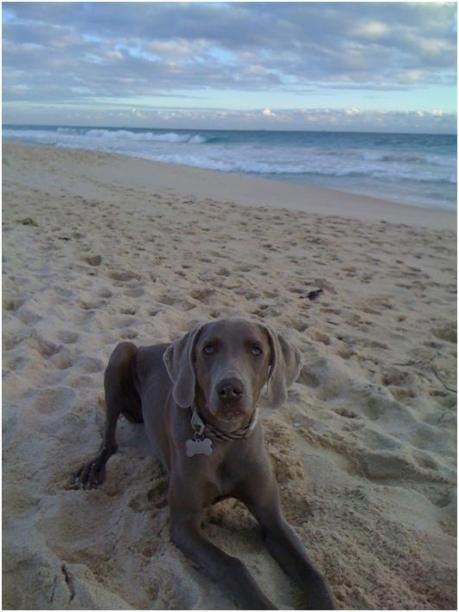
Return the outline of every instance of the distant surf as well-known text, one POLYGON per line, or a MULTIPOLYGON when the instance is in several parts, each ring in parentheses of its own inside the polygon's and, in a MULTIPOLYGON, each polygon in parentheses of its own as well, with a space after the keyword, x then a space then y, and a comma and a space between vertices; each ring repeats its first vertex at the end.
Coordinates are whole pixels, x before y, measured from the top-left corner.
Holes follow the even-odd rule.
POLYGON ((165 162, 228 172, 256 175, 263 177, 325 186, 350 192, 378 197, 397 202, 432 208, 456 210, 457 177, 456 168, 456 135, 395 134, 375 133, 187 130, 164 130, 141 128, 123 128, 50 126, 3 126, 3 137, 8 140, 63 147, 79 148, 115 152, 165 162))

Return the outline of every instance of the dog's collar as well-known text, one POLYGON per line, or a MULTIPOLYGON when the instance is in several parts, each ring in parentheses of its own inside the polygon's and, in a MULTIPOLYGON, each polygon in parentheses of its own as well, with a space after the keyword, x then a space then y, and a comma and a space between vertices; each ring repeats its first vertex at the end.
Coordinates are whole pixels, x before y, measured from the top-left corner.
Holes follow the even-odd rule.
POLYGON ((225 441, 244 439, 249 437, 253 431, 258 421, 258 410, 256 407, 248 424, 232 432, 225 432, 210 423, 205 423, 199 414, 195 405, 190 407, 191 414, 191 426, 196 437, 196 438, 201 439, 205 437, 208 437, 225 441))

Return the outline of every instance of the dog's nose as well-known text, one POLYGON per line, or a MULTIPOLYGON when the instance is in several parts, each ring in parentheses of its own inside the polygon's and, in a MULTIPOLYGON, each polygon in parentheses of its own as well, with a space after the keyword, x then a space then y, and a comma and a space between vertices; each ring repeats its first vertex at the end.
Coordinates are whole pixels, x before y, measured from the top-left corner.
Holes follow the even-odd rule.
POLYGON ((243 393, 243 387, 242 382, 235 378, 229 378, 221 381, 217 386, 217 394, 219 399, 227 401, 234 401, 238 400, 242 397, 243 393))

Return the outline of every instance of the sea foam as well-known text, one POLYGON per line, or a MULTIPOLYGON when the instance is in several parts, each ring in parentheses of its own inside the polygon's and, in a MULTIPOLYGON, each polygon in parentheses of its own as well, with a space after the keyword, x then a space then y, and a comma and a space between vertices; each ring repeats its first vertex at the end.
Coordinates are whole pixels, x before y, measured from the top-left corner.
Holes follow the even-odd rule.
POLYGON ((456 141, 454 136, 405 134, 385 134, 310 132, 257 132, 202 130, 163 130, 132 128, 79 127, 54 127, 6 126, 3 133, 5 139, 62 147, 70 147, 115 152, 164 162, 227 172, 241 173, 327 186, 423 206, 453 209, 456 203, 456 141))

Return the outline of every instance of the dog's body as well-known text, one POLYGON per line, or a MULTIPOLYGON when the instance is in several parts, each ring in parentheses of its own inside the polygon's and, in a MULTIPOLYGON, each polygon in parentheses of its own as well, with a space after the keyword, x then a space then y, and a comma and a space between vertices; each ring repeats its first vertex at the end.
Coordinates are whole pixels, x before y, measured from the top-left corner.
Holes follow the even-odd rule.
POLYGON ((168 498, 171 515, 171 536, 176 545, 210 577, 227 589, 243 609, 271 609, 275 607, 261 591, 241 561, 228 555, 209 542, 201 532, 202 511, 207 506, 232 495, 244 502, 261 525, 267 546, 282 568, 306 590, 309 609, 330 609, 334 607, 333 599, 324 580, 308 557, 300 541, 282 516, 277 486, 263 441, 263 430, 257 419, 256 405, 262 388, 269 379, 272 403, 277 406, 286 398, 286 388, 297 376, 300 364, 299 352, 267 326, 238 319, 216 321, 199 326, 174 343, 137 348, 127 341, 118 345, 112 355, 105 373, 105 386, 107 417, 104 441, 98 456, 78 471, 77 480, 81 487, 97 486, 105 479, 105 464, 117 448, 115 437, 116 423, 120 413, 133 422, 143 422, 153 451, 169 474, 168 498))

